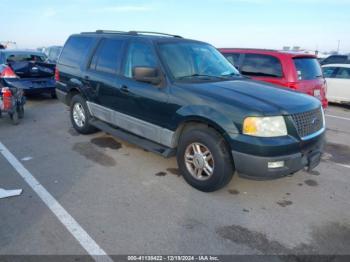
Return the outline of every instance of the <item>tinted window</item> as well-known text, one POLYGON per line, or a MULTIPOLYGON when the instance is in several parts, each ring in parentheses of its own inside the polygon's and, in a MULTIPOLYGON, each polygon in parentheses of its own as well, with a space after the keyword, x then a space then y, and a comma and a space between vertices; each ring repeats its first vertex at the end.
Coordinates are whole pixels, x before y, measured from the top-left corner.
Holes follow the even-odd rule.
POLYGON ((283 76, 281 63, 280 63, 279 59, 276 58, 272 56, 267 55, 251 54, 246 54, 240 70, 242 74, 250 76, 275 77, 281 77, 283 76))
POLYGON ((335 77, 335 73, 337 69, 337 67, 326 67, 322 68, 322 69, 324 77, 329 78, 333 78, 335 77))
POLYGON ((6 53, 6 61, 7 63, 16 62, 35 61, 40 62, 44 62, 46 58, 44 54, 40 55, 42 54, 24 53, 6 53))
POLYGON ((229 54, 225 53, 224 55, 232 65, 234 65, 237 69, 239 66, 239 60, 240 54, 236 54, 236 53, 229 54))
POLYGON ((336 75, 336 78, 346 79, 350 79, 350 68, 339 68, 339 69, 336 75))
POLYGON ((116 39, 103 39, 99 45, 95 54, 93 57, 90 67, 90 69, 91 69, 102 72, 113 74, 117 73, 120 64, 122 47, 123 47, 124 40, 116 39))
POLYGON ((303 58, 293 58, 294 62, 297 72, 298 80, 309 80, 316 79, 320 77, 322 77, 322 71, 319 63, 317 59, 315 58, 310 58, 307 57, 303 58))
POLYGON ((78 67, 78 66, 80 62, 87 54, 93 41, 93 38, 81 36, 73 36, 75 37, 70 37, 65 46, 60 57, 59 62, 61 64, 62 64, 74 67, 78 67))
POLYGON ((157 67, 157 60, 152 48, 149 44, 143 43, 131 43, 128 50, 127 59, 125 69, 125 76, 131 78, 132 78, 132 69, 139 66, 143 67, 157 67))

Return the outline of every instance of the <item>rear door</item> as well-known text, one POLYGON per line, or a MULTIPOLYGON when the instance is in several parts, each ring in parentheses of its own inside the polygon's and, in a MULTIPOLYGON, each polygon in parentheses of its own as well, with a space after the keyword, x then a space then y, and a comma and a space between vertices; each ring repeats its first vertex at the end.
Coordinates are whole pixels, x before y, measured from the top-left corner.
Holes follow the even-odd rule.
POLYGON ((99 43, 91 59, 83 78, 84 83, 88 87, 90 96, 94 102, 100 105, 119 112, 124 107, 123 102, 125 101, 121 99, 120 86, 120 68, 124 49, 127 41, 123 38, 103 38, 99 43))
POLYGON ((256 80, 268 82, 274 84, 285 86, 286 82, 284 78, 283 69, 280 60, 276 57, 269 55, 261 54, 257 54, 245 53, 243 59, 242 63, 239 69, 243 75, 251 77, 256 80))

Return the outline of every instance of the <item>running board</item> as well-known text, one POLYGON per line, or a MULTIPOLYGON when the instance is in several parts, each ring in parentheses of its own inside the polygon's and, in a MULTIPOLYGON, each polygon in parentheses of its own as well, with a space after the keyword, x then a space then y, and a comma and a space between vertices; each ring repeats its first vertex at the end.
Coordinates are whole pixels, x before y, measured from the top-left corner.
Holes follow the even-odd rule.
POLYGON ((119 128, 113 127, 110 125, 102 121, 95 119, 94 119, 90 121, 91 125, 115 137, 140 147, 146 150, 160 155, 166 158, 173 157, 176 153, 176 149, 174 148, 170 148, 159 144, 138 136, 130 133, 119 128))

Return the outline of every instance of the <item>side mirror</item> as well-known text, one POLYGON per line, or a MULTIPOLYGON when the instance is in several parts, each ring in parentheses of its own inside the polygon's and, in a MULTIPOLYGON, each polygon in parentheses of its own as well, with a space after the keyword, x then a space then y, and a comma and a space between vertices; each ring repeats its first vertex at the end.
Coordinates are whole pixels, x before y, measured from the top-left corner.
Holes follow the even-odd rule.
POLYGON ((157 68, 149 67, 134 67, 132 71, 133 77, 136 81, 144 82, 154 84, 152 85, 156 85, 160 84, 161 80, 160 73, 159 75, 159 71, 157 68))

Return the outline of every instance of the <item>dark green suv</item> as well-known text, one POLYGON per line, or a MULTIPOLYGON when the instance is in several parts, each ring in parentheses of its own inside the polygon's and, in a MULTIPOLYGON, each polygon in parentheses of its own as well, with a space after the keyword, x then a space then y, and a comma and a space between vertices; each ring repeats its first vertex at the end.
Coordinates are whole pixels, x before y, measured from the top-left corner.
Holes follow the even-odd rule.
POLYGON ((180 172, 188 183, 201 191, 214 191, 226 185, 230 180, 235 170, 245 176, 263 179, 285 176, 304 168, 312 169, 319 164, 323 143, 325 126, 324 115, 320 102, 316 99, 307 95, 268 84, 254 81, 242 76, 214 47, 206 43, 182 38, 178 36, 148 32, 120 32, 99 30, 95 32, 72 35, 67 41, 60 56, 56 70, 56 92, 59 99, 70 107, 70 114, 73 127, 80 133, 87 134, 99 129, 147 149, 168 157, 176 154, 180 172))

